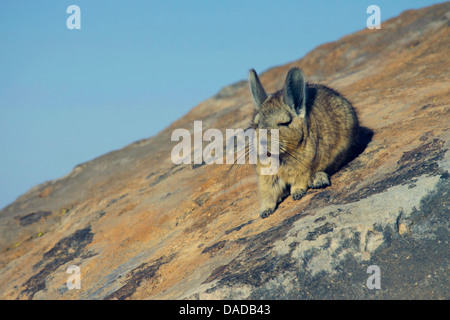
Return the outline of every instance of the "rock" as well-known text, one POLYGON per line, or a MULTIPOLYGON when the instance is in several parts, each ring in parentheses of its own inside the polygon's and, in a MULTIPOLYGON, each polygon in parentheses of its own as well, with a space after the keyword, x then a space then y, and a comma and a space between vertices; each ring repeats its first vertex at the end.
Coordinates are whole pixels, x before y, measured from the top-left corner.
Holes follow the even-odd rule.
POLYGON ((67 176, 35 187, 0 212, 0 299, 367 299, 449 299, 449 183, 450 107, 448 44, 450 40, 450 3, 445 3, 418 10, 408 11, 384 23, 381 30, 364 30, 318 47, 299 60, 264 72, 260 78, 268 92, 280 88, 289 69, 293 66, 301 67, 309 79, 331 85, 347 96, 356 108, 362 126, 360 154, 331 178, 331 186, 321 190, 310 190, 299 202, 287 198, 268 219, 260 219, 255 172, 251 166, 192 164, 175 165, 171 160, 171 133, 178 128, 192 130, 194 120, 203 120, 203 129, 246 128, 254 110, 247 84, 240 82, 226 87, 215 96, 201 103, 156 136, 135 143, 78 166, 67 176), (69 289, 66 284, 69 274, 65 272, 72 264, 80 267, 81 289, 69 289), (367 288, 368 266, 378 265, 381 273, 381 289, 367 288))

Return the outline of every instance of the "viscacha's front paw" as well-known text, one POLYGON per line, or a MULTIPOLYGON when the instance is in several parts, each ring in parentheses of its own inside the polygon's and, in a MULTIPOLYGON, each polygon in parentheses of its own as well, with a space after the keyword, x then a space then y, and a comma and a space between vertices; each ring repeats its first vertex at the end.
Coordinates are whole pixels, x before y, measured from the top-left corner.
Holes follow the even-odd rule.
POLYGON ((324 188, 331 185, 330 184, 330 183, 328 175, 324 172, 316 172, 314 176, 310 180, 308 186, 311 188, 317 189, 324 188))
POLYGON ((300 189, 302 190, 298 190, 292 193, 292 196, 293 200, 299 200, 306 194, 306 190, 300 189))
POLYGON ((264 219, 265 218, 266 218, 274 212, 275 211, 271 209, 267 209, 260 212, 260 217, 264 219))

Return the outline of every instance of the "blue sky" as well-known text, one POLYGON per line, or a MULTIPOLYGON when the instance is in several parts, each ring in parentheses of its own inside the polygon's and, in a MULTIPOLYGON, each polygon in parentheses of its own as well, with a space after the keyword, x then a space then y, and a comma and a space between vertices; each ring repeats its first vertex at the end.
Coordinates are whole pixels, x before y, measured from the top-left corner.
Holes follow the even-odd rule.
POLYGON ((35 185, 67 174, 77 165, 141 139, 153 136, 201 102, 218 92, 222 87, 246 78, 249 68, 255 68, 258 72, 299 59, 320 44, 336 40, 343 36, 365 28, 368 16, 365 9, 373 3, 380 7, 382 22, 408 9, 416 9, 444 1, 420 0, 352 0, 330 1, 198 0, 120 0, 38 0, 2 0, 0 7, 0 209, 4 207, 35 185), (65 9, 73 3, 81 8, 81 30, 69 30, 65 24, 69 16, 65 9))

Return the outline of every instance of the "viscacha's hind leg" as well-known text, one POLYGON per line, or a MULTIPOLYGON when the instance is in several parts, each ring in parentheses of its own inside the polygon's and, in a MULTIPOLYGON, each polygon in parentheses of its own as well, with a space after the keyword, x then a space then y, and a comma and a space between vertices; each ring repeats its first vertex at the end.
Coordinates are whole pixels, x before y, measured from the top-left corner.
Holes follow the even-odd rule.
POLYGON ((308 187, 311 188, 317 189, 319 188, 323 188, 329 186, 330 184, 329 178, 327 173, 323 172, 316 172, 311 178, 308 184, 308 187))

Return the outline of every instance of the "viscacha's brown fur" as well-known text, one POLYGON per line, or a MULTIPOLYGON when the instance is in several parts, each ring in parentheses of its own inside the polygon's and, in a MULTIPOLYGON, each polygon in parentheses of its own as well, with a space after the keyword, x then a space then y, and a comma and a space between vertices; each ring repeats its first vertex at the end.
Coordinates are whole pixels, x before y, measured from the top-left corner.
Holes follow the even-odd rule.
MULTIPOLYGON (((256 132, 260 129, 279 129, 279 168, 275 175, 262 175, 261 170, 264 166, 259 160, 256 166, 259 175, 260 215, 264 218, 273 213, 279 203, 290 193, 295 201, 304 196, 308 188, 321 188, 330 185, 329 175, 335 172, 350 158, 352 149, 356 142, 358 130, 358 122, 356 114, 350 102, 334 90, 323 85, 306 83, 302 71, 296 67, 289 71, 283 89, 271 95, 266 94, 255 71, 251 69, 249 78, 251 91, 256 105, 256 111, 251 126, 256 132)), ((267 140, 270 144, 270 133, 267 140)))

